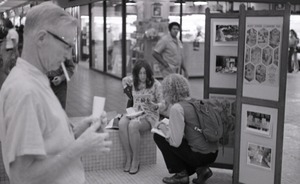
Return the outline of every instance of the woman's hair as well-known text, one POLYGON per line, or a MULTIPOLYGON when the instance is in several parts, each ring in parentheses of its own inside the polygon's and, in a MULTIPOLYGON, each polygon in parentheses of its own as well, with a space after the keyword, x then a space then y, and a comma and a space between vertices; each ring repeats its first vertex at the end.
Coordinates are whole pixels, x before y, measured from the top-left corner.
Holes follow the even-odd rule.
POLYGON ((179 30, 180 28, 180 24, 176 22, 171 22, 168 26, 168 28, 170 32, 173 27, 174 26, 178 26, 179 30))
POLYGON ((176 74, 171 74, 167 76, 166 76, 162 82, 163 95, 165 99, 170 99, 170 103, 173 104, 178 102, 188 97, 190 97, 190 91, 189 84, 186 78, 185 79, 182 75, 176 74))
POLYGON ((153 86, 154 82, 153 72, 150 66, 147 62, 143 61, 138 61, 134 66, 132 71, 133 81, 133 85, 135 89, 136 90, 138 91, 139 90, 138 85, 139 87, 139 73, 141 69, 141 68, 145 68, 146 74, 146 88, 151 88, 153 86))
POLYGON ((295 30, 291 29, 290 31, 294 37, 298 39, 297 32, 296 34, 295 30))

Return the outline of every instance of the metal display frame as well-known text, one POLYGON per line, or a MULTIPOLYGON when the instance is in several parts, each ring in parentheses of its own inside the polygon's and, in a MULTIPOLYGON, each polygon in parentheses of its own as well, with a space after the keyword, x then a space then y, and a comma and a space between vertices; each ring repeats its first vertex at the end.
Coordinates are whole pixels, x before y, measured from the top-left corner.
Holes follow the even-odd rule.
MULTIPOLYGON (((238 56, 239 62, 238 61, 237 100, 237 114, 236 119, 238 123, 236 128, 234 161, 235 165, 234 167, 233 184, 247 183, 268 183, 281 184, 282 157, 283 141, 285 104, 287 70, 285 62, 288 58, 288 46, 290 10, 290 4, 285 4, 285 10, 275 11, 246 11, 244 5, 240 5, 240 23, 239 21, 240 32, 238 56), (247 33, 249 37, 249 22, 253 22, 254 26, 262 25, 262 27, 267 26, 274 26, 281 35, 278 44, 274 49, 277 47, 280 49, 278 69, 279 70, 276 74, 278 79, 278 87, 274 93, 278 93, 277 98, 266 99, 254 94, 250 96, 242 92, 246 84, 244 77, 246 78, 246 64, 247 60, 245 55, 246 45, 249 46, 249 43, 246 39, 247 33), (248 110, 249 107, 262 114, 269 114, 272 119, 273 116, 273 135, 269 137, 263 137, 259 135, 252 134, 251 132, 246 131, 244 126, 247 120, 246 113, 254 110, 248 110), (261 163, 265 160, 270 161, 269 166, 266 166, 261 163), (273 20, 275 24, 266 21, 268 20, 273 20), (256 160, 252 162, 253 154, 256 160), (265 153, 266 151, 269 156, 268 157, 265 153), (252 19, 257 20, 256 22, 252 19)), ((263 82, 257 82, 257 83, 245 89, 255 91, 257 86, 264 86, 263 82)), ((256 72, 258 65, 264 65, 260 63, 255 65, 256 72)), ((254 80, 259 80, 256 74, 254 80)), ((267 43, 271 45, 270 39, 267 43)), ((265 75, 269 70, 265 71, 265 75)), ((268 67, 268 64, 263 64, 268 67)), ((270 36, 272 29, 269 33, 270 36)))

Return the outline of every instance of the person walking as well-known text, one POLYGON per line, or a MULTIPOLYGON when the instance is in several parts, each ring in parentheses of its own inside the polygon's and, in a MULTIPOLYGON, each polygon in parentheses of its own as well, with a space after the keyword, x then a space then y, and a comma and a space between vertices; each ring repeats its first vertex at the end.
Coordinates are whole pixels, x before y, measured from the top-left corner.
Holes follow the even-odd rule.
POLYGON ((288 72, 291 73, 295 70, 297 72, 299 70, 299 66, 297 58, 297 53, 296 49, 298 44, 299 44, 299 39, 296 32, 292 29, 290 30, 289 39, 289 47, 288 64, 288 72))

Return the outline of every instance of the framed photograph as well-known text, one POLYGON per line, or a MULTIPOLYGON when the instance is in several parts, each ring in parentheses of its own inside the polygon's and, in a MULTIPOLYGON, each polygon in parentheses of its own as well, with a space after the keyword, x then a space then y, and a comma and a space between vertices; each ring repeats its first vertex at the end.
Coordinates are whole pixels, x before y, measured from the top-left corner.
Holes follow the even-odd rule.
POLYGON ((274 108, 272 108, 260 106, 244 104, 242 106, 242 115, 241 113, 242 119, 242 126, 244 130, 248 133, 255 135, 271 138, 272 138, 272 135, 276 128, 277 122, 278 110, 274 108))
POLYGON ((262 112, 250 111, 251 110, 247 111, 247 115, 246 130, 251 133, 264 136, 271 137, 271 130, 272 126, 271 121, 271 116, 270 114, 260 113, 262 112))
POLYGON ((152 17, 161 17, 162 15, 161 16, 162 12, 162 4, 158 3, 154 3, 152 6, 152 17))
POLYGON ((279 3, 275 5, 275 9, 278 10, 284 10, 285 8, 285 4, 283 3, 279 3))
POLYGON ((253 166, 264 169, 271 170, 272 164, 272 158, 271 160, 272 154, 272 149, 266 146, 260 145, 254 143, 248 142, 247 151, 247 164, 253 166))
POLYGON ((226 73, 230 74, 238 72, 237 71, 237 56, 225 56, 217 55, 216 58, 216 73, 226 73))
POLYGON ((238 42, 238 37, 239 33, 238 24, 222 23, 216 23, 218 22, 214 23, 213 32, 213 45, 216 46, 237 46, 238 42))

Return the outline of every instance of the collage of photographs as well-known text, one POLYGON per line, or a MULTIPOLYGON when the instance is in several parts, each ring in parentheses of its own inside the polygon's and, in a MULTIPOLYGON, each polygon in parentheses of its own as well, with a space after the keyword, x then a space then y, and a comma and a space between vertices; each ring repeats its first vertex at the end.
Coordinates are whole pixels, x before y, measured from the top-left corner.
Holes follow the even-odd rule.
POLYGON ((246 30, 246 45, 245 49, 244 82, 247 84, 268 86, 272 86, 277 87, 279 84, 279 63, 280 47, 281 27, 280 25, 256 24, 248 24, 246 30))

